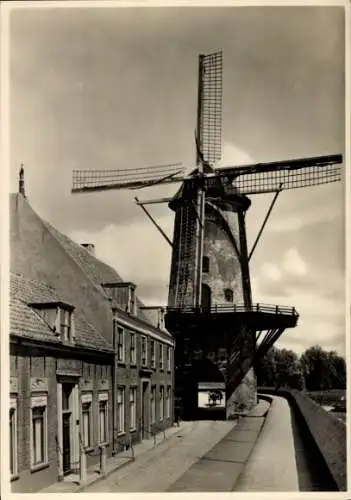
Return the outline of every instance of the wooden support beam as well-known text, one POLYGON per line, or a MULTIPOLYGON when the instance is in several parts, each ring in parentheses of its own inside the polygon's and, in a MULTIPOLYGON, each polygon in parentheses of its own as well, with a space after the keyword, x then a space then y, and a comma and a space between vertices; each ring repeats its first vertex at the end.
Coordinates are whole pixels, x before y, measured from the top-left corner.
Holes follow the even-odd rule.
POLYGON ((141 204, 136 196, 135 199, 136 202, 142 209, 147 216, 152 222, 165 239, 169 244, 172 248, 173 246, 173 245, 171 241, 162 229, 157 223, 151 215, 145 208, 142 203, 141 204))

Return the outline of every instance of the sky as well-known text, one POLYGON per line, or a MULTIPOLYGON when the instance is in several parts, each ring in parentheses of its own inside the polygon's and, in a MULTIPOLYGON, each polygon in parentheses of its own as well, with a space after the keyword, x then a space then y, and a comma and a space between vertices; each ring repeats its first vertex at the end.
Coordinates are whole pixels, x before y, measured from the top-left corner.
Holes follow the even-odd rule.
MULTIPOLYGON (((118 191, 71 195, 72 169, 125 169, 180 162, 191 169, 195 162, 194 132, 196 121, 198 54, 223 50, 223 104, 222 165, 231 165, 344 153, 344 9, 336 7, 251 7, 83 8, 69 9, 61 7, 56 9, 22 9, 10 14, 10 191, 16 191, 20 164, 24 163, 26 188, 29 201, 38 214, 79 243, 95 243, 97 256, 117 269, 123 279, 137 283, 139 295, 148 306, 166 304, 170 269, 170 248, 133 200, 135 196, 145 199, 172 195, 178 188, 176 184, 138 191, 118 191)), ((313 344, 345 354, 344 184, 335 184, 282 192, 250 263, 254 302, 295 306, 300 314, 298 327, 285 332, 277 345, 300 353, 313 344)), ((247 217, 248 246, 252 246, 273 195, 254 195, 247 217)), ((173 232, 173 215, 165 204, 149 208, 170 238, 173 232)))

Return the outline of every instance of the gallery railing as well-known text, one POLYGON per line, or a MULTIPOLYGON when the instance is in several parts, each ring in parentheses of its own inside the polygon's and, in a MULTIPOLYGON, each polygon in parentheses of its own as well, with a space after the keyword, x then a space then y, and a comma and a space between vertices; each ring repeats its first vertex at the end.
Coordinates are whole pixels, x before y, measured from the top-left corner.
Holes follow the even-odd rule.
POLYGON ((232 312, 233 313, 258 312, 272 314, 281 314, 295 316, 299 316, 295 308, 296 307, 290 307, 257 303, 249 306, 242 304, 217 304, 209 307, 207 306, 192 307, 194 306, 171 307, 167 307, 167 313, 207 314, 228 313, 232 312))

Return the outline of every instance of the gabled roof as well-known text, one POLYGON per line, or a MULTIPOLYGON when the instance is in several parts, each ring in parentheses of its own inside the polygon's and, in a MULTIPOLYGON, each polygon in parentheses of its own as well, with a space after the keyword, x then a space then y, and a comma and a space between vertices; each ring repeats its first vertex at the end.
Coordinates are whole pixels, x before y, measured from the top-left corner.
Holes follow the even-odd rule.
MULTIPOLYGON (((54 288, 34 280, 29 280, 17 274, 10 273, 10 334, 35 340, 40 340, 60 344, 61 340, 44 320, 34 306, 28 304, 36 302, 54 303, 65 302, 64 298, 54 288)), ((76 336, 75 337, 75 346, 102 351, 113 352, 112 346, 107 341, 87 320, 79 309, 74 311, 76 336)))
MULTIPOLYGON (((88 323, 101 333, 108 341, 112 342, 112 307, 116 305, 108 297, 101 283, 109 282, 123 282, 121 276, 111 267, 98 259, 85 248, 64 235, 49 223, 40 218, 23 196, 19 194, 15 194, 10 197, 11 257, 11 271, 40 283, 51 285, 59 294, 61 300, 75 306, 78 312, 82 312, 88 323)), ((168 332, 155 328, 153 320, 147 310, 139 309, 144 304, 137 298, 137 317, 130 315, 117 307, 119 317, 123 318, 132 324, 138 324, 167 337, 172 337, 168 332)), ((35 302, 36 298, 32 297, 30 301, 35 302)))
MULTIPOLYGON (((78 263, 85 273, 96 286, 101 287, 101 292, 105 294, 101 285, 104 283, 126 283, 117 272, 117 271, 91 254, 86 248, 76 243, 67 236, 60 232, 48 222, 42 220, 42 221, 69 255, 78 263)), ((137 315, 144 321, 150 322, 150 318, 146 311, 140 310, 140 307, 145 306, 137 296, 136 300, 137 306, 137 315)))

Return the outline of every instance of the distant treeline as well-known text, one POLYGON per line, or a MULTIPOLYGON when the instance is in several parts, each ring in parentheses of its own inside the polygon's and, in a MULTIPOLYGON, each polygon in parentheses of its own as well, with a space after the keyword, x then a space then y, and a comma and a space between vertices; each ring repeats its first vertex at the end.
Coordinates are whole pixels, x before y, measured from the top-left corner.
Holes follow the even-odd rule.
POLYGON ((300 357, 293 351, 285 349, 271 348, 261 361, 257 367, 257 380, 258 386, 265 387, 273 387, 277 388, 284 387, 295 389, 313 391, 335 389, 346 389, 346 363, 344 358, 340 356, 334 351, 325 351, 318 345, 308 348, 300 357))

